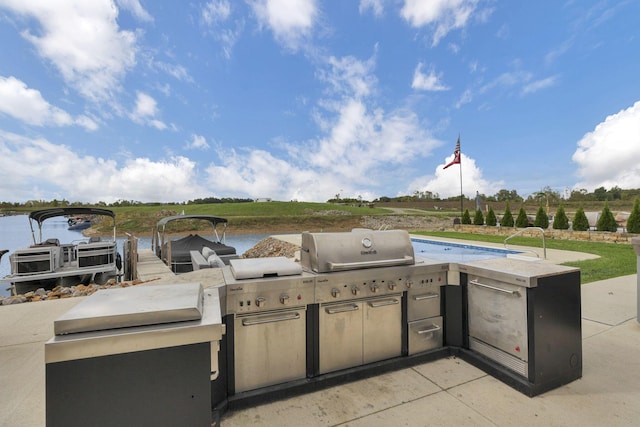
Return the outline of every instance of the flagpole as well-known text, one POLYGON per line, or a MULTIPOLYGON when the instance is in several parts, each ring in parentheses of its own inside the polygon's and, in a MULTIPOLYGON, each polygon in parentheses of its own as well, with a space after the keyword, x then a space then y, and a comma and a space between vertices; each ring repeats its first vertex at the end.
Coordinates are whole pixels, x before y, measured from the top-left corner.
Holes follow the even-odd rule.
MULTIPOLYGON (((463 193, 462 176, 462 172, 461 153, 461 148, 460 151, 460 161, 459 165, 460 175, 460 188, 461 192, 460 201, 460 210, 461 208, 460 214, 461 214, 460 218, 462 219, 463 213, 463 193)), ((460 135, 459 133, 458 142, 460 141, 460 135)))

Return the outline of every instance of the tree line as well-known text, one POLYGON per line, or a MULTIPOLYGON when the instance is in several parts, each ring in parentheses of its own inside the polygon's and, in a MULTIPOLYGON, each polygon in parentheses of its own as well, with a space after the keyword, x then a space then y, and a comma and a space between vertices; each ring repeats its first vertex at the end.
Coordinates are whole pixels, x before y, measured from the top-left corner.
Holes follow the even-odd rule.
MULTIPOLYGON (((489 206, 486 218, 481 209, 476 209, 473 220, 467 208, 459 221, 463 224, 494 226, 508 227, 525 228, 531 225, 545 229, 549 228, 550 224, 549 216, 541 204, 538 209, 532 224, 523 206, 521 206, 514 220, 508 201, 505 210, 499 221, 492 207, 489 206)), ((551 225, 553 229, 566 230, 570 228, 575 231, 586 231, 590 229, 589 221, 582 206, 577 209, 571 223, 561 203, 556 211, 551 225)), ((596 230, 614 232, 618 230, 618 225, 607 201, 605 201, 603 209, 597 220, 596 230)), ((630 233, 640 233, 640 199, 636 198, 631 213, 627 220, 626 230, 630 233)))

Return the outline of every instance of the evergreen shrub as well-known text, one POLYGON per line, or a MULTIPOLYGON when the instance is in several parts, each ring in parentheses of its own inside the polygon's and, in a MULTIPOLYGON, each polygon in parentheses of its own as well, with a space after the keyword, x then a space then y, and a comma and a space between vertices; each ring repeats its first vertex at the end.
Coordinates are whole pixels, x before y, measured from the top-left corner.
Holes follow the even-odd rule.
POLYGON ((482 212, 479 208, 478 210, 476 210, 473 223, 475 224, 473 225, 484 225, 484 217, 482 212))
POLYGON ((518 215, 515 221, 515 226, 518 228, 525 228, 529 226, 529 221, 525 210, 522 206, 519 211, 518 215))
POLYGON ((463 214, 461 219, 461 223, 466 225, 470 225, 472 223, 468 209, 466 209, 463 214))
POLYGON ((496 226, 497 224, 497 218, 494 211, 492 207, 489 207, 489 209, 485 221, 487 226, 496 226))
POLYGON ((575 231, 586 231, 590 228, 588 220, 582 206, 580 206, 577 210, 574 217, 572 228, 575 231))
POLYGON ((560 230, 567 230, 569 227, 569 220, 562 205, 560 205, 557 210, 553 221, 552 228, 560 230))
POLYGON ((605 201, 604 207, 600 217, 597 222, 597 231, 606 231, 613 232, 617 231, 618 226, 615 220, 615 218, 608 205, 608 202, 605 201))
POLYGON ((632 233, 640 233, 640 199, 636 199, 631 213, 627 221, 627 232, 632 233))
POLYGON ((549 221, 548 216, 544 209, 542 205, 540 205, 538 210, 537 211, 536 216, 534 220, 534 226, 539 227, 545 229, 547 229, 549 225, 549 221))
POLYGON ((500 223, 501 227, 514 227, 514 219, 512 214, 510 208, 509 204, 507 202, 504 214, 500 223))

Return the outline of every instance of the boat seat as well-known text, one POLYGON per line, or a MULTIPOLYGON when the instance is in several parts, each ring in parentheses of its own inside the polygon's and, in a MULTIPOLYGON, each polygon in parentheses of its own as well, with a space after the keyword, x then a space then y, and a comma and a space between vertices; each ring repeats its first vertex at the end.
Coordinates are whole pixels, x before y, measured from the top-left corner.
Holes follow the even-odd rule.
POLYGON ((216 252, 212 249, 206 246, 202 248, 202 254, 205 259, 207 259, 212 255, 216 255, 216 252))
POLYGON ((195 271, 206 268, 210 268, 210 266, 206 259, 199 251, 193 250, 190 253, 193 270, 195 271))
POLYGON ((100 242, 101 240, 100 236, 92 236, 90 237, 89 238, 89 243, 93 243, 100 242))

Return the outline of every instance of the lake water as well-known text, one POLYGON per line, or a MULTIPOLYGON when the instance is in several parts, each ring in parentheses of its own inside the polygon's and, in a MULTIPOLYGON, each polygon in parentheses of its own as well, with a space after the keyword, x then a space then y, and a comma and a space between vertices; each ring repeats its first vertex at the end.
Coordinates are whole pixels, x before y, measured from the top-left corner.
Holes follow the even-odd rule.
MULTIPOLYGON (((6 249, 10 251, 4 255, 0 261, 0 279, 11 273, 9 256, 17 249, 25 248, 32 244, 31 231, 27 215, 0 217, 0 250, 6 249)), ((52 238, 57 238, 63 243, 86 240, 81 231, 72 231, 68 230, 67 220, 63 217, 49 219, 43 223, 43 239, 52 238)), ((242 254, 270 234, 244 234, 234 235, 230 233, 226 235, 226 244, 235 247, 238 254, 242 254)), ((138 243, 139 249, 151 249, 151 239, 147 237, 140 237, 138 243)), ((9 285, 0 281, 0 295, 7 296, 11 293, 6 289, 9 285)), ((118 249, 121 254, 125 238, 118 238, 118 249)), ((40 239, 36 229, 36 240, 40 239)), ((231 232, 231 226, 228 231, 231 232)))

